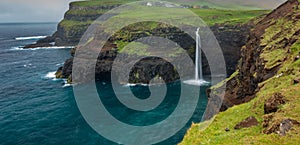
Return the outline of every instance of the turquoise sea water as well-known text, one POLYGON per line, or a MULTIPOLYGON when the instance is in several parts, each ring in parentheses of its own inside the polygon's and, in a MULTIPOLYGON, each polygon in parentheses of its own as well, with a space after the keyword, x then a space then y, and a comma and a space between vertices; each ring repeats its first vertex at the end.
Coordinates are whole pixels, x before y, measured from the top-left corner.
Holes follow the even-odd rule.
MULTIPOLYGON (((51 35, 56 29, 56 23, 49 24, 0 24, 0 95, 0 144, 59 144, 70 144, 74 145, 91 144, 115 144, 96 133, 85 121, 81 115, 77 107, 73 92, 72 87, 64 87, 62 80, 52 80, 50 72, 54 72, 60 66, 62 66, 65 59, 70 58, 69 49, 38 49, 22 50, 17 47, 33 43, 37 40, 30 36, 42 36, 51 35)), ((167 96, 170 98, 164 101, 165 104, 154 110, 145 114, 127 109, 115 98, 109 82, 99 82, 97 87, 104 90, 101 97, 110 113, 123 122, 140 126, 147 125, 163 120, 173 111, 177 104, 179 96, 178 87, 182 87, 177 83, 169 84, 167 96)), ((192 122, 199 122, 206 106, 207 100, 205 93, 205 86, 200 91, 200 96, 197 108, 192 118, 185 128, 169 139, 159 144, 176 144, 181 141, 186 131, 192 122)), ((133 92, 136 95, 142 97, 148 93, 147 87, 143 86, 130 87, 132 92, 121 92, 125 96, 133 92)))

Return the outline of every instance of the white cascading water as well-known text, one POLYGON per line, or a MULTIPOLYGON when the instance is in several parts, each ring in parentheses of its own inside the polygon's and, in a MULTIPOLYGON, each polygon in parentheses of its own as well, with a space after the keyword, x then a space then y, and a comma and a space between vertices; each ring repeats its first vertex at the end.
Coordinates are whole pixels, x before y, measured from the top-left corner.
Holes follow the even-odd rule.
POLYGON ((195 78, 194 80, 190 80, 184 81, 184 83, 192 85, 196 85, 199 86, 207 84, 208 82, 207 83, 204 79, 203 81, 202 63, 202 59, 201 48, 202 47, 201 42, 201 38, 199 34, 199 32, 200 28, 197 28, 196 35, 196 44, 195 61, 195 78))

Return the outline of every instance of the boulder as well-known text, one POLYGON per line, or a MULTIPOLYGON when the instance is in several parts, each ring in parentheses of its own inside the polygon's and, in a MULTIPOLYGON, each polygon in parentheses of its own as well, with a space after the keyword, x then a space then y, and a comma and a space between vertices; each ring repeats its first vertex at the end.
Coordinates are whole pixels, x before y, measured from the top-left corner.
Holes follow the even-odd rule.
POLYGON ((284 119, 280 121, 272 121, 272 119, 270 120, 265 120, 264 122, 268 123, 267 124, 267 125, 262 127, 266 128, 263 132, 263 133, 268 134, 274 133, 278 134, 282 136, 285 136, 288 131, 291 130, 294 125, 300 125, 300 123, 298 121, 288 118, 289 119, 284 119))
POLYGON ((282 136, 286 135, 286 131, 287 133, 293 126, 295 124, 299 125, 299 122, 296 121, 291 119, 286 119, 284 120, 280 123, 279 130, 277 133, 282 136))

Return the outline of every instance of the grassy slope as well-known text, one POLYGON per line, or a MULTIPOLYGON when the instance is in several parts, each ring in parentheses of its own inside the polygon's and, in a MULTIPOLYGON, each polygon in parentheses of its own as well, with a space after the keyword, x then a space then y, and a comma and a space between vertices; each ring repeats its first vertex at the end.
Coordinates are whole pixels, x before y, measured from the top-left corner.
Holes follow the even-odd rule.
MULTIPOLYGON (((265 14, 269 12, 268 10, 229 10, 209 9, 190 9, 190 10, 204 20, 207 24, 211 26, 218 23, 227 23, 232 24, 241 23, 245 23, 249 21, 249 20, 261 15, 265 14)), ((60 24, 66 27, 73 27, 77 25, 86 24, 90 24, 93 22, 91 21, 78 23, 77 21, 67 20, 63 20, 60 24)), ((143 15, 147 18, 147 13, 142 13, 144 14, 136 14, 130 15, 130 14, 123 16, 125 15, 121 16, 126 19, 127 18, 133 17, 137 15, 143 15)), ((88 13, 91 13, 102 14, 104 10, 100 10, 98 12, 96 11, 92 11, 88 13)), ((78 12, 70 11, 67 13, 81 13, 81 14, 78 15, 83 15, 82 13, 86 13, 87 12, 83 12, 77 11, 78 12)), ((180 9, 177 10, 173 12, 176 13, 180 14, 180 9)))
MULTIPOLYGON (((259 10, 248 10, 253 8, 249 7, 242 10, 236 10, 238 9, 233 10, 215 9, 189 9, 193 12, 198 15, 206 22, 210 25, 212 25, 216 23, 222 23, 226 22, 235 23, 242 23, 247 21, 257 16, 267 13, 269 11, 259 10)), ((90 1, 86 1, 72 2, 71 5, 74 6, 81 6, 85 7, 88 6, 107 5, 122 4, 124 3, 136 1, 137 0, 112 0, 114 1, 104 0, 101 1, 97 0, 94 0, 90 1)), ((96 14, 100 15, 106 12, 105 10, 70 10, 65 13, 68 14, 72 14, 80 16, 90 15, 92 14, 96 14)), ((63 21, 62 25, 68 27, 76 25, 77 21, 64 20, 63 21)), ((207 4, 206 0, 201 0, 201 2, 197 0, 195 1, 187 2, 184 4, 190 4, 192 5, 197 3, 202 3, 202 1, 207 4)), ((174 14, 172 15, 179 14, 180 14, 180 10, 174 10, 174 14)), ((80 24, 84 23, 88 24, 92 22, 81 22, 80 24)), ((147 16, 147 12, 141 14, 147 16)), ((130 17, 130 15, 127 16, 130 17)), ((134 16, 137 14, 133 15, 134 16)))
MULTIPOLYGON (((285 1, 286 0, 269 0, 265 1, 257 0, 246 1, 242 0, 225 0, 227 1, 219 0, 165 0, 163 1, 168 1, 174 3, 186 5, 197 6, 208 6, 212 8, 223 9, 237 9, 242 10, 266 9, 270 9, 274 8, 285 1)), ((102 4, 112 4, 127 3, 132 2, 137 0, 91 0, 88 2, 74 2, 75 5, 82 6, 90 6, 102 4)))
MULTIPOLYGON (((227 24, 245 23, 249 21, 249 20, 261 15, 265 14, 269 12, 268 10, 235 10, 213 9, 188 9, 197 15, 204 20, 207 24, 211 26, 218 23, 229 23, 227 24)), ((151 17, 152 11, 156 9, 159 11, 165 10, 164 14, 168 13, 171 17, 179 17, 179 19, 182 14, 186 13, 186 9, 176 8, 172 8, 175 10, 170 13, 170 9, 164 9, 152 7, 145 7, 143 13, 136 13, 134 10, 130 13, 122 14, 118 16, 119 21, 124 22, 123 20, 130 21, 130 19, 134 19, 137 17, 151 17)), ((66 31, 66 33, 71 33, 70 38, 74 32, 75 34, 77 30, 81 30, 87 28, 93 21, 90 20, 86 21, 77 21, 64 19, 59 25, 63 27, 66 31)), ((95 0, 97 1, 88 1, 72 2, 71 5, 74 6, 84 6, 82 7, 105 5, 113 5, 134 1, 136 0, 127 0, 123 1, 119 0, 110 1, 106 0, 102 1, 95 0)), ((100 15, 106 12, 106 10, 100 9, 88 9, 80 10, 76 9, 72 9, 66 12, 67 15, 74 15, 74 17, 87 17, 91 15, 100 15)), ((149 28, 154 29, 152 27, 152 26, 156 27, 158 24, 149 23, 149 28)), ((112 29, 118 25, 123 23, 114 23, 112 28, 112 29)), ((116 43, 122 46, 127 43, 120 42, 116 43)), ((189 18, 187 18, 186 22, 189 22, 189 18)), ((153 15, 156 17, 158 15, 153 15)), ((148 28, 146 25, 145 28, 148 28)))
POLYGON ((282 93, 288 101, 286 104, 281 106, 279 111, 274 114, 273 123, 289 118, 300 121, 300 84, 294 84, 292 79, 300 77, 300 60, 295 61, 294 58, 300 54, 300 38, 295 38, 299 40, 291 46, 284 46, 279 43, 284 38, 290 39, 295 32, 300 29, 300 22, 293 22, 283 19, 281 20, 276 20, 276 24, 266 30, 261 45, 266 45, 266 46, 261 56, 266 62, 265 67, 269 68, 280 63, 281 67, 275 76, 259 84, 261 88, 259 92, 256 94, 256 98, 247 103, 233 107, 224 112, 217 114, 212 124, 205 130, 200 130, 200 127, 205 123, 194 124, 188 132, 181 144, 185 145, 196 144, 268 144, 272 145, 291 144, 291 145, 300 144, 300 126, 293 126, 293 129, 288 132, 286 136, 281 136, 274 134, 267 135, 262 133, 264 129, 262 125, 264 113, 264 102, 275 93, 282 93), (237 130, 233 129, 235 125, 250 116, 255 116, 260 123, 258 126, 237 130), (229 128, 230 132, 226 132, 225 128, 229 128), (273 49, 274 43, 276 47, 273 49), (274 36, 279 35, 279 38, 274 36))

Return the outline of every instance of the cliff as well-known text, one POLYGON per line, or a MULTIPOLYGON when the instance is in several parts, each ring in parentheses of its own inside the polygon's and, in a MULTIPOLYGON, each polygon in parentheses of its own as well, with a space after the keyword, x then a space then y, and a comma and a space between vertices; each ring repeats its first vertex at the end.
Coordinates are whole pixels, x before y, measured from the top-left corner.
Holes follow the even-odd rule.
MULTIPOLYGON (((254 23, 246 23, 251 19, 255 17, 266 13, 268 11, 261 11, 257 10, 253 11, 241 11, 221 10, 213 9, 209 10, 197 9, 189 9, 191 10, 203 18, 210 26, 220 44, 224 54, 227 66, 227 71, 229 75, 234 72, 238 61, 240 57, 240 50, 241 46, 245 45, 248 34, 254 23)), ((56 45, 60 45, 75 46, 79 41, 81 37, 87 28, 93 21, 104 13, 113 8, 118 6, 123 2, 115 1, 88 1, 84 2, 76 2, 70 3, 70 9, 65 14, 64 19, 58 25, 57 32, 52 36, 37 43, 42 42, 43 45, 48 40, 54 41, 56 45)), ((190 56, 194 59, 195 42, 179 31, 175 28, 169 27, 161 24, 145 23, 138 28, 132 27, 123 28, 124 32, 119 32, 112 37, 104 52, 100 56, 101 61, 97 65, 96 75, 101 76, 109 74, 111 69, 111 65, 117 53, 113 48, 117 48, 117 50, 121 50, 124 45, 132 41, 142 37, 151 35, 154 36, 162 36, 167 38, 171 38, 189 52, 190 56), (164 34, 164 32, 169 32, 168 34, 164 34), (106 56, 103 54, 109 54, 106 56), (147 31, 147 33, 143 32, 147 31)), ((73 59, 72 57, 65 62, 64 66, 58 69, 57 76, 59 78, 69 78, 70 81, 72 70, 72 63, 73 59)), ((204 74, 209 74, 209 67, 203 57, 204 74)), ((139 75, 141 80, 146 80, 145 74, 139 75)))
MULTIPOLYGON (((222 84, 226 84, 226 90, 223 105, 220 113, 215 116, 213 122, 204 130, 198 129, 206 123, 195 124, 191 127, 182 144, 278 144, 298 144, 300 141, 299 130, 300 114, 300 94, 299 90, 300 66, 300 8, 298 0, 289 0, 267 15, 256 24, 255 28, 251 31, 246 44, 241 51, 241 58, 235 73, 222 84)), ((210 101, 216 100, 222 96, 217 86, 223 86, 220 84, 212 88, 208 92, 210 101)), ((211 109, 217 111, 217 106, 211 105, 211 109)), ((211 114, 206 114, 205 119, 212 118, 211 114)))

